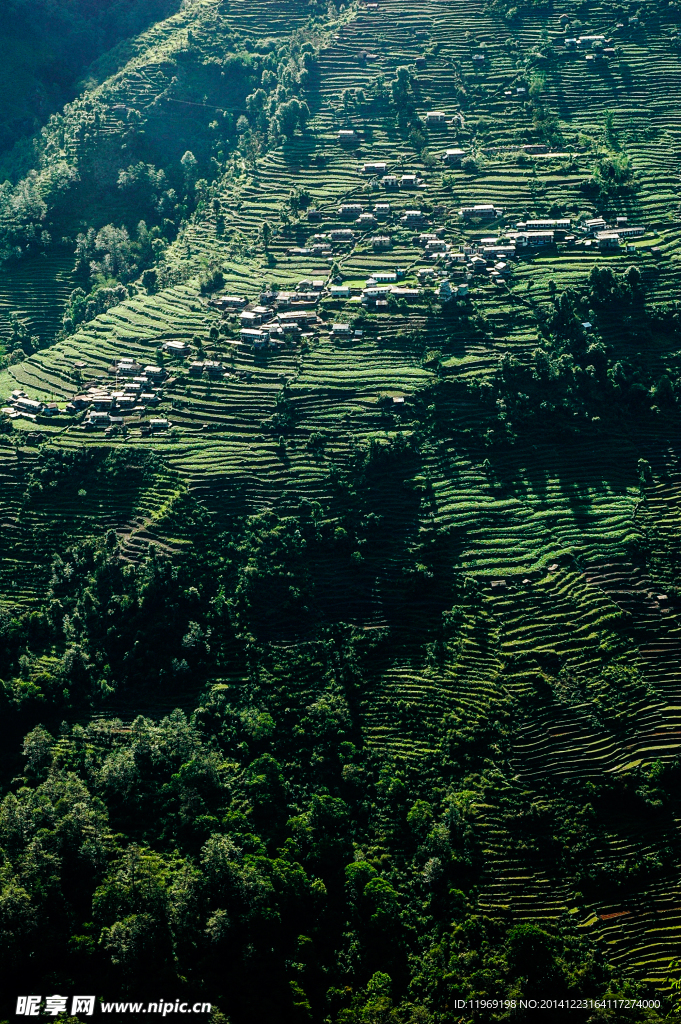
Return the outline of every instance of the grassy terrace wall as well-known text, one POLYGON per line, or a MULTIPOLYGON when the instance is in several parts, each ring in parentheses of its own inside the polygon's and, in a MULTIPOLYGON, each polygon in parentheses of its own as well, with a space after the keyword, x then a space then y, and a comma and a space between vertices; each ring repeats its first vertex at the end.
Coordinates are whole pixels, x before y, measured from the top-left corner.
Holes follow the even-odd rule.
MULTIPOLYGON (((513 776, 499 779, 499 796, 522 792, 528 803, 577 777, 608 777, 677 756, 681 747, 680 628, 677 602, 659 601, 674 576, 664 552, 678 551, 680 495, 677 422, 660 418, 660 428, 628 422, 556 438, 522 437, 512 448, 486 448, 483 418, 464 385, 492 379, 504 351, 525 361, 535 347, 552 280, 560 289, 583 285, 594 265, 624 267, 626 260, 565 250, 518 261, 508 288, 473 282, 471 318, 453 325, 421 303, 405 313, 379 315, 359 341, 335 342, 324 329, 308 347, 266 356, 213 345, 233 375, 217 381, 183 379, 164 396, 172 431, 162 436, 110 441, 80 432, 77 426, 40 426, 47 449, 132 449, 160 457, 149 480, 120 490, 75 488, 23 508, 22 496, 35 448, 0 446, 1 600, 29 604, 41 597, 50 550, 67 539, 112 527, 127 535, 131 559, 148 540, 180 546, 167 522, 174 499, 187 488, 219 520, 227 512, 243 514, 314 498, 332 509, 334 471, 347 467, 358 446, 404 438, 416 448, 409 470, 380 477, 381 515, 407 548, 434 530, 452 540, 439 571, 449 583, 465 574, 480 596, 438 665, 418 622, 402 624, 389 664, 367 687, 362 706, 366 742, 414 763, 433 752, 442 717, 458 709, 482 719, 502 700, 514 714, 513 776), (643 683, 621 723, 596 708, 590 686, 613 656, 626 650, 643 683), (424 409, 439 386, 438 413, 450 426, 435 440, 423 438, 424 409), (268 423, 284 394, 294 410, 294 428, 282 438, 268 423), (652 563, 642 568, 635 549, 644 537, 654 537, 652 563), (649 459, 652 476, 642 485, 637 462, 649 459), (430 349, 444 351, 439 369, 423 358, 430 349), (34 538, 41 537, 44 565, 33 562, 34 538), (406 396, 402 411, 391 403, 392 396, 406 396)), ((612 111, 613 152, 626 152, 634 169, 634 188, 612 206, 651 229, 635 256, 653 309, 679 296, 678 155, 681 126, 668 101, 681 88, 681 69, 662 25, 623 32, 618 59, 591 69, 580 55, 558 55, 547 66, 541 99, 562 134, 561 156, 517 162, 519 146, 537 136, 536 109, 516 98, 517 83, 529 77, 517 62, 547 31, 556 36, 565 5, 509 25, 485 12, 480 4, 384 0, 376 13, 358 9, 319 55, 319 83, 308 133, 262 154, 255 165, 227 169, 212 187, 229 230, 220 236, 212 213, 193 218, 166 255, 169 267, 222 265, 226 290, 254 298, 267 282, 283 288, 329 272, 328 260, 287 255, 301 237, 336 226, 339 202, 390 200, 395 215, 423 200, 451 243, 470 237, 455 213, 462 203, 493 202, 503 207, 509 221, 554 210, 597 214, 601 207, 583 187, 604 148, 606 112, 612 111), (471 174, 422 159, 389 111, 342 109, 342 90, 364 88, 425 54, 426 66, 417 74, 418 109, 463 113, 464 127, 426 134, 432 155, 457 144, 476 153, 478 172, 471 174), (384 159, 392 169, 419 171, 427 187, 416 195, 368 190, 360 165, 384 159), (277 218, 292 189, 305 188, 324 218, 318 228, 299 220, 288 233, 277 218), (340 149, 336 133, 350 123, 365 133, 358 150, 340 149), (264 219, 278 228, 266 254, 259 232, 264 219), (485 72, 476 73, 470 55, 485 42, 485 72)), ((568 912, 629 971, 661 984, 679 943, 679 863, 669 863, 654 887, 599 904, 551 877, 508 832, 505 808, 484 805, 487 876, 482 905, 514 919, 556 920, 568 912)), ((205 339, 219 318, 208 306, 195 277, 153 295, 138 295, 0 375, 0 399, 19 386, 40 399, 68 399, 86 382, 106 380, 111 360, 127 356, 151 363, 163 341, 205 339), (85 363, 77 382, 73 364, 85 363)), ((369 556, 361 568, 327 566, 328 585, 339 593, 371 593, 353 619, 368 630, 390 627, 398 543, 386 555, 369 556)), ((24 312, 47 339, 68 286, 65 263, 56 272, 24 266, 0 282, 0 308, 24 312)), ((151 34, 116 82, 117 96, 143 106, 161 86, 158 55, 185 23, 181 14, 151 34)), ((409 232, 402 232, 388 255, 376 255, 364 237, 334 253, 346 281, 359 284, 376 269, 425 266, 409 232)), ((602 860, 612 864, 648 856, 679 823, 631 827, 616 808, 603 826, 602 860)), ((601 333, 622 355, 672 373, 679 357, 676 338, 620 339, 614 322, 601 333)), ((252 38, 289 32, 291 12, 279 4, 231 3, 232 18, 252 38)), ((615 15, 593 4, 588 19, 593 32, 612 33, 615 15)), ((327 322, 357 316, 356 302, 324 309, 327 322)), ((14 437, 23 438, 35 428, 19 420, 14 437)), ((342 596, 333 614, 344 617, 342 596)))

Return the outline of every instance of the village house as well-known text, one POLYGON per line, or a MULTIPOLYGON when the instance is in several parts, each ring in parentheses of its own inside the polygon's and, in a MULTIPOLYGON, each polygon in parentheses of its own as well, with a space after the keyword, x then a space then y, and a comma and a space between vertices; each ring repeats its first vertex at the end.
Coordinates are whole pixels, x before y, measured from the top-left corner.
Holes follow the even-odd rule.
POLYGON ((210 360, 205 360, 203 370, 211 377, 221 376, 224 371, 224 366, 220 361, 210 360))
POLYGON ((569 218, 562 218, 560 219, 529 219, 523 222, 518 222, 517 227, 520 230, 561 230, 565 231, 570 229, 571 222, 569 218))
POLYGON ((374 163, 364 163, 362 170, 363 174, 380 175, 385 175, 387 168, 387 164, 383 162, 378 162, 374 163))
POLYGON ((607 226, 605 219, 601 217, 593 218, 585 220, 581 228, 588 234, 594 235, 598 231, 605 230, 607 226))
POLYGON ((305 307, 307 308, 316 306, 320 297, 318 292, 310 290, 308 291, 304 291, 296 292, 294 299, 294 303, 297 308, 305 307))
POLYGON ((363 305, 367 305, 381 299, 386 299, 393 287, 391 284, 384 284, 382 285, 376 284, 368 285, 362 290, 361 301, 363 305))
POLYGON ((156 432, 166 430, 168 429, 170 425, 168 420, 165 418, 151 418, 148 425, 152 432, 156 432))
POLYGON ((445 127, 447 124, 447 115, 441 111, 428 111, 425 116, 426 126, 429 128, 445 127))
POLYGON ((101 427, 105 427, 109 425, 110 421, 110 414, 106 411, 102 411, 90 410, 84 422, 84 426, 101 427))
POLYGON ((314 207, 310 207, 307 211, 307 218, 308 222, 316 222, 321 221, 322 217, 321 213, 318 209, 314 207))
POLYGON ((183 341, 173 340, 164 342, 163 349, 172 355, 182 355, 186 354, 188 347, 187 343, 183 341))
POLYGON ((219 305, 223 308, 232 308, 237 309, 242 308, 248 304, 248 300, 244 297, 235 295, 223 295, 217 300, 219 305))
POLYGON ((421 293, 419 289, 409 288, 407 287, 397 286, 392 288, 391 289, 390 294, 397 299, 404 299, 408 302, 417 300, 421 293))
POLYGON ((114 395, 107 392, 103 392, 93 391, 89 396, 89 401, 92 407, 97 411, 109 411, 115 404, 115 399, 114 395))
POLYGON ((399 187, 402 189, 417 189, 419 181, 417 174, 413 173, 408 173, 401 176, 399 183, 399 187))
POLYGON ((357 226, 361 229, 371 229, 377 225, 377 220, 374 214, 370 212, 363 212, 358 218, 356 222, 357 226))
POLYGON ((334 299, 345 298, 350 298, 351 294, 351 289, 346 285, 331 285, 329 289, 329 296, 334 299))
POLYGON ((391 175, 384 175, 381 179, 381 183, 385 189, 395 189, 399 187, 399 180, 396 175, 389 174, 391 175))
POLYGON ((543 143, 533 143, 522 146, 524 152, 529 155, 539 155, 548 152, 548 146, 543 143))
POLYGON ((617 250, 620 246, 620 241, 619 234, 615 231, 601 231, 596 233, 596 239, 599 250, 617 250))
POLYGON ((144 367, 144 373, 150 380, 163 380, 167 375, 167 371, 162 367, 154 365, 148 365, 144 367))
POLYGON ((261 322, 264 322, 270 319, 274 315, 270 306, 259 304, 252 308, 253 313, 260 317, 261 322))
POLYGON ((554 231, 550 230, 535 230, 531 231, 518 232, 515 240, 516 248, 532 248, 545 246, 554 244, 554 231))
POLYGON ((343 337, 350 337, 352 334, 352 325, 345 323, 333 323, 331 332, 334 336, 343 337))
POLYGON ((342 204, 338 209, 339 218, 347 219, 354 218, 360 215, 363 211, 362 205, 357 203, 350 203, 346 204, 342 204))
POLYGON ((465 151, 458 148, 451 149, 447 149, 442 157, 442 161, 449 166, 459 167, 463 158, 465 157, 465 151))
POLYGON ((374 251, 384 251, 392 248, 392 239, 388 236, 373 236, 371 241, 374 251))
POLYGON ((338 132, 338 142, 342 145, 352 144, 358 141, 358 136, 354 129, 345 129, 338 132))
POLYGON ((410 210, 406 210, 400 219, 401 223, 405 225, 418 225, 422 223, 425 217, 422 211, 412 209, 410 210))
POLYGON ((481 250, 482 255, 488 258, 498 257, 509 259, 513 257, 515 253, 515 245, 506 243, 497 243, 499 244, 484 246, 481 250))
POLYGON ((280 347, 288 341, 298 340, 301 334, 301 327, 295 323, 285 323, 281 324, 277 323, 270 330, 269 344, 280 347))
POLYGON ((448 251, 449 247, 448 243, 441 239, 432 239, 427 242, 425 246, 425 250, 427 254, 436 254, 446 252, 448 251))
POLYGON ((462 207, 459 212, 461 217, 464 219, 476 218, 489 220, 499 218, 503 213, 503 209, 496 207, 492 204, 475 204, 475 205, 462 207))
POLYGON ((242 327, 254 327, 260 324, 262 319, 260 315, 253 310, 245 310, 240 315, 240 322, 242 327))
POLYGON ((578 49, 591 49, 596 45, 604 46, 605 42, 605 36, 601 35, 586 35, 584 36, 580 36, 576 41, 576 45, 578 49))
POLYGON ((265 329, 243 328, 240 332, 240 338, 243 343, 252 345, 256 349, 265 347, 268 343, 269 339, 269 330, 265 329))
POLYGON ((317 313, 313 310, 293 310, 278 315, 278 321, 280 325, 291 323, 303 325, 317 320, 317 313))
POLYGON ((74 396, 66 406, 66 412, 71 413, 83 410, 89 406, 90 402, 90 396, 81 394, 74 396))
POLYGON ((419 283, 424 283, 428 281, 433 281, 437 275, 435 269, 431 267, 427 267, 423 268, 419 268, 416 275, 419 283))
POLYGON ((373 211, 376 217, 380 220, 389 217, 391 210, 389 203, 378 203, 374 205, 373 211))
POLYGON ((120 413, 121 415, 132 412, 138 400, 138 396, 136 395, 123 393, 116 396, 116 400, 112 408, 109 420, 113 422, 115 412, 116 413, 120 413))
POLYGON ((329 232, 329 237, 332 242, 349 242, 353 241, 355 236, 353 231, 350 229, 334 229, 329 232))
POLYGON ((371 285, 377 283, 389 283, 397 281, 398 276, 396 271, 375 271, 367 280, 367 285, 371 285))
POLYGON ((19 395, 15 401, 15 407, 19 412, 35 415, 39 415, 43 410, 43 403, 29 398, 24 395, 19 395))
POLYGON ((125 357, 114 363, 115 372, 124 375, 129 375, 133 376, 138 374, 142 369, 142 365, 139 363, 132 357, 125 357))
POLYGON ((619 222, 622 218, 617 218, 618 226, 614 229, 620 238, 640 237, 644 235, 646 230, 645 226, 639 225, 632 225, 630 226, 626 225, 619 226, 619 222))

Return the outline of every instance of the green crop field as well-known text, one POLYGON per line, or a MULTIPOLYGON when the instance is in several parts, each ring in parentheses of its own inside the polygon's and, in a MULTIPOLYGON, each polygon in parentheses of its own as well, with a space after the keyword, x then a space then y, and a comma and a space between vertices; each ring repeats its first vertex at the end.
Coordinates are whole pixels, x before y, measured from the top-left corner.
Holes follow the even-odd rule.
MULTIPOLYGON (((297 0, 190 0, 180 6, 139 4, 109 47, 87 49, 90 66, 67 104, 0 154, 9 177, 0 192, 0 668, 4 728, 0 963, 29 991, 96 991, 104 999, 153 1000, 162 991, 211 1004, 214 1023, 433 1024, 534 1019, 523 1000, 563 1000, 545 1012, 590 1021, 662 1021, 678 1013, 681 952, 681 222, 680 17, 675 2, 550 4, 436 0, 328 5, 297 0), (241 336, 240 305, 222 296, 240 296, 270 340, 260 347, 241 336), (368 228, 338 210, 350 202, 378 215, 368 228), (287 315, 309 318, 274 344, 287 315), (390 279, 377 303, 369 278, 390 279), (416 174, 414 188, 381 180, 416 174), (529 221, 551 236, 540 246, 529 221)), ((37 41, 32 78, 45 72, 37 41)))

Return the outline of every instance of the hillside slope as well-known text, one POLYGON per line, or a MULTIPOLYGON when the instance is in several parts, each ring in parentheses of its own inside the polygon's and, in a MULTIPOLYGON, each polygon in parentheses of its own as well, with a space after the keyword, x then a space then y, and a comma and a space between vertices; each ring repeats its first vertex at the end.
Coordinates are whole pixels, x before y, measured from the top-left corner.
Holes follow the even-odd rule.
MULTIPOLYGON (((676 6, 591 3, 571 7, 389 0, 337 10, 280 1, 214 3, 201 0, 154 26, 132 44, 130 60, 48 122, 34 174, 3 192, 0 223, 9 268, 0 287, 0 309, 8 312, 0 398, 8 403, 0 449, 0 595, 9 779, 25 771, 22 800, 57 800, 68 771, 112 833, 90 862, 87 899, 68 888, 73 854, 61 849, 60 893, 75 923, 67 931, 26 866, 29 847, 8 825, 3 841, 35 911, 69 947, 57 971, 41 958, 42 977, 91 979, 147 996, 141 950, 150 950, 158 977, 209 998, 234 1020, 520 1020, 502 1000, 524 996, 631 995, 630 1017, 594 1016, 589 1006, 576 1019, 662 1020, 644 999, 667 1000, 679 950, 681 701, 679 227, 675 96, 681 81, 676 6), (146 851, 144 899, 125 888, 140 850, 146 851), (46 308, 22 284, 44 265, 46 308), (455 998, 500 998, 498 1008, 456 1008, 455 998), (26 769, 18 764, 18 738, 32 729, 26 769), (57 409, 23 413, 17 393, 57 409), (163 794, 158 824, 150 813, 155 793, 163 794)), ((10 961, 25 972, 36 941, 27 924, 10 961)))

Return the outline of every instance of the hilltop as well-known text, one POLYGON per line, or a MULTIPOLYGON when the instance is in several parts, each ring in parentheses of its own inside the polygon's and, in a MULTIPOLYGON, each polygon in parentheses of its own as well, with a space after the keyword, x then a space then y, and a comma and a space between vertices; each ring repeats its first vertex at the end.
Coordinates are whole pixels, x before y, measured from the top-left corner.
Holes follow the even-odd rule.
POLYGON ((192 0, 178 7, 135 8, 135 35, 84 59, 79 95, 48 119, 0 192, 2 368, 0 372, 0 631, 6 749, 2 844, 8 863, 6 893, 22 891, 6 962, 22 976, 148 995, 147 977, 213 1001, 230 1020, 433 1021, 516 1019, 504 998, 630 996, 630 1020, 661 1020, 678 954, 679 584, 679 130, 673 97, 681 83, 677 5, 448 3, 423 0, 342 5, 192 0), (51 853, 50 890, 31 858, 39 841, 51 853), (55 967, 36 936, 38 927, 66 950, 55 967), (499 1008, 461 1011, 454 999, 499 998, 499 1008))

